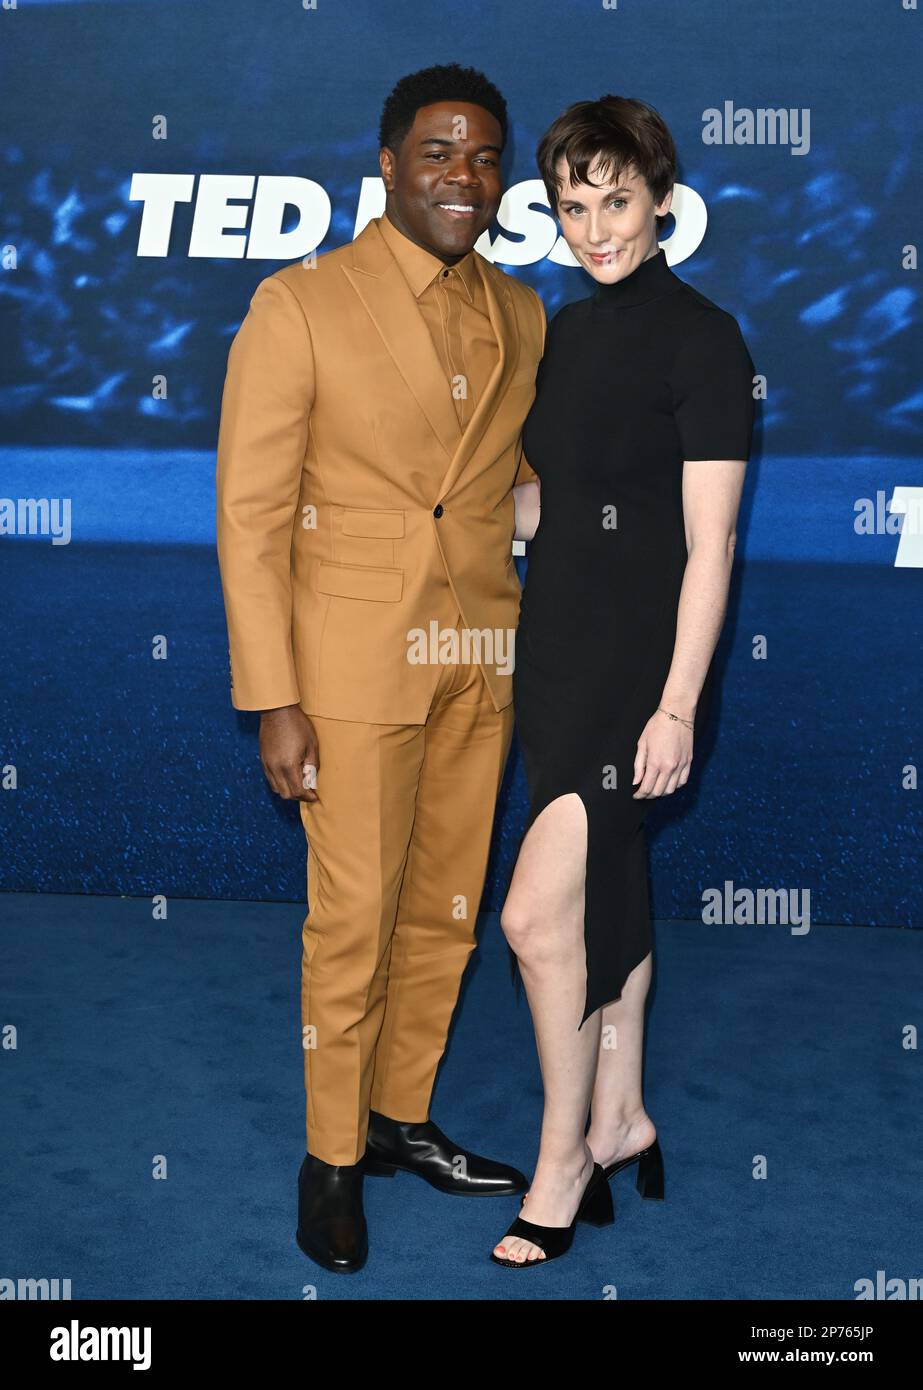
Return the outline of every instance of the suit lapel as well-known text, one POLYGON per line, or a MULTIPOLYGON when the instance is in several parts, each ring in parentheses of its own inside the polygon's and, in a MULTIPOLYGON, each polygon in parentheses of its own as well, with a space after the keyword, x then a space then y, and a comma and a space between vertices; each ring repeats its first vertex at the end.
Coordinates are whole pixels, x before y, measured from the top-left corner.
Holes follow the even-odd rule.
POLYGON ((488 383, 462 436, 441 483, 441 495, 448 493, 475 452, 503 397, 519 356, 519 329, 506 277, 482 257, 476 256, 475 261, 485 289, 489 315, 499 348, 499 356, 488 383))
POLYGON ((474 258, 485 289, 489 314, 499 347, 499 357, 488 384, 464 433, 460 428, 452 394, 426 324, 415 299, 373 219, 353 242, 353 264, 343 269, 410 390, 449 459, 439 492, 445 495, 475 451, 504 393, 518 356, 519 331, 506 278, 478 254, 474 258))

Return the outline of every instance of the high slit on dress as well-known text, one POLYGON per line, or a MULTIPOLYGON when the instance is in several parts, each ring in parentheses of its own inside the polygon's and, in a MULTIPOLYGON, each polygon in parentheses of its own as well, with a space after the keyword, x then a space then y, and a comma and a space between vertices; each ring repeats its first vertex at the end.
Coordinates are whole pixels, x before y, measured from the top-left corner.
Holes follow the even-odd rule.
MULTIPOLYGON (((578 793, 587 821, 584 928, 588 985, 581 1025, 600 1007, 620 997, 626 979, 652 949, 645 823, 653 798, 635 799, 632 779, 638 739, 660 702, 673 655, 679 597, 687 558, 682 492, 683 460, 748 458, 753 424, 753 365, 735 320, 671 273, 662 250, 626 277, 559 311, 549 326, 534 402, 523 429, 523 450, 541 482, 541 520, 531 545, 516 640, 513 693, 516 729, 531 799, 512 865, 540 812, 563 794, 578 793)), ((713 673, 710 666, 694 717, 696 740, 710 707, 713 673)))

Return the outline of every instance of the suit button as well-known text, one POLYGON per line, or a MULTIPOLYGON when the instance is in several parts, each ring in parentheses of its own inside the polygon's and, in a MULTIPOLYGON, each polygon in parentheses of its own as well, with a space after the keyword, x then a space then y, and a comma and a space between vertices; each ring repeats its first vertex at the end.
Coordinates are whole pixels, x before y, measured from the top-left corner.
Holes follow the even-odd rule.
POLYGON ((444 510, 442 504, 437 504, 433 511, 434 517, 439 518, 443 516, 444 510))

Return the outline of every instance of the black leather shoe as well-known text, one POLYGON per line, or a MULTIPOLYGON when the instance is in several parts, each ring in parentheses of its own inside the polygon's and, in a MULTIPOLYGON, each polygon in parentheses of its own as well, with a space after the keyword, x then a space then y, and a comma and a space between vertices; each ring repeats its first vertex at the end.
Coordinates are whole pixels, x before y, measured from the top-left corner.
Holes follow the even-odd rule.
POLYGON ((453 1195, 507 1195, 523 1191, 527 1185, 526 1177, 514 1168, 469 1152, 448 1139, 433 1122, 400 1122, 370 1110, 365 1167, 370 1176, 392 1176, 398 1169, 416 1174, 440 1191, 453 1195))
POLYGON ((364 1265, 368 1253, 368 1237, 362 1199, 363 1161, 350 1165, 331 1165, 307 1153, 298 1175, 298 1224, 296 1240, 302 1252, 326 1269, 335 1272, 355 1272, 364 1265))

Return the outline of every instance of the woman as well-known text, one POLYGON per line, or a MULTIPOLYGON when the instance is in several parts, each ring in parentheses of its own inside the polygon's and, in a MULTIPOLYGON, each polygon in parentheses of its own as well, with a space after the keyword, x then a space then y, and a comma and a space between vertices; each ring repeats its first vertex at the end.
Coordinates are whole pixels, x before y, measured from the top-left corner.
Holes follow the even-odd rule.
POLYGON ((641 1075, 644 1008, 652 968, 644 822, 650 802, 685 785, 710 694, 713 656, 726 608, 738 509, 753 425, 752 363, 735 319, 673 274, 656 238, 670 208, 676 167, 674 141, 659 114, 640 101, 611 96, 573 105, 553 123, 537 149, 539 167, 564 239, 596 284, 590 297, 561 308, 549 326, 534 404, 523 429, 523 449, 540 480, 515 489, 517 538, 532 540, 516 645, 513 703, 531 802, 501 921, 524 982, 533 1018, 545 1093, 539 1157, 522 1212, 490 1257, 509 1267, 526 1267, 561 1255, 569 1248, 578 1218, 601 1225, 613 1220, 608 1177, 636 1159, 641 1195, 663 1196, 662 1162, 655 1128, 642 1103, 641 1075))

